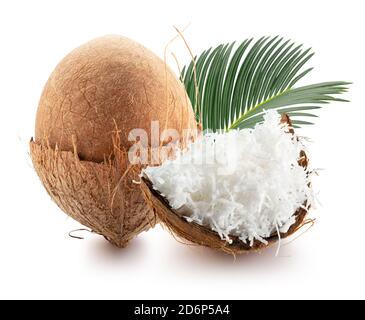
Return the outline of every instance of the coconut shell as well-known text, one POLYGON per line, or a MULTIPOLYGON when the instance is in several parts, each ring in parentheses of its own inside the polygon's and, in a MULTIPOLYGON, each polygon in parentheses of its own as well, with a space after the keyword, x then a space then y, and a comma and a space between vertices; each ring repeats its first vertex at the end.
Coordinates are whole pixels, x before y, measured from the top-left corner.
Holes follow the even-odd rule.
POLYGON ((49 78, 42 93, 37 111, 35 129, 35 141, 53 148, 57 145, 61 151, 73 151, 76 143, 79 159, 100 162, 114 153, 114 145, 112 137, 118 131, 121 146, 128 149, 135 141, 128 141, 128 135, 132 129, 144 129, 150 136, 151 128, 151 121, 159 121, 159 129, 160 135, 165 128, 175 129, 181 134, 184 129, 196 129, 196 121, 190 102, 183 85, 164 62, 151 51, 139 44, 127 38, 119 36, 105 36, 91 41, 74 50, 59 63, 49 78))
MULTIPOLYGON (((188 222, 170 206, 167 199, 154 189, 150 180, 145 175, 142 179, 141 188, 146 201, 154 213, 157 219, 175 236, 183 241, 190 243, 207 247, 225 252, 233 255, 255 251, 259 251, 272 245, 278 241, 279 237, 277 233, 273 233, 271 237, 264 239, 269 243, 265 244, 257 240, 254 241, 252 246, 243 242, 236 237, 232 236, 233 241, 230 245, 227 241, 221 239, 218 233, 206 227, 200 225, 194 222, 188 222)), ((308 211, 303 208, 299 208, 293 215, 297 218, 286 233, 280 233, 280 239, 288 237, 301 228, 308 211)), ((308 159, 304 151, 301 151, 298 162, 302 167, 307 168, 308 164, 308 159)), ((282 122, 291 124, 289 117, 286 115, 282 115, 282 122)), ((295 133, 291 127, 289 133, 295 133)), ((305 208, 306 203, 302 204, 305 208)))
POLYGON ((119 247, 123 247, 137 234, 155 224, 155 217, 149 210, 138 186, 132 180, 138 180, 142 165, 130 165, 127 155, 129 148, 136 142, 127 140, 131 129, 144 129, 148 136, 148 151, 156 145, 151 145, 151 135, 152 121, 159 121, 159 134, 165 129, 175 129, 180 136, 157 141, 157 146, 179 139, 183 145, 195 134, 183 135, 184 129, 195 130, 197 126, 192 108, 183 85, 161 59, 141 45, 127 38, 118 36, 107 36, 90 41, 74 50, 59 63, 48 79, 39 102, 35 127, 35 139, 30 142, 30 152, 34 167, 47 191, 61 209, 76 220, 100 234, 119 247))

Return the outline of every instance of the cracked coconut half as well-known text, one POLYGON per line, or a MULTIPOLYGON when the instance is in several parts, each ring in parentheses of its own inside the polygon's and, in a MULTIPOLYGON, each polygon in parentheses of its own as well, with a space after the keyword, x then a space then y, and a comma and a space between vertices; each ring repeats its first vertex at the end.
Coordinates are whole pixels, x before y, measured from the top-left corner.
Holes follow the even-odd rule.
POLYGON ((265 113, 264 122, 256 125, 254 129, 233 130, 225 133, 206 134, 189 146, 187 150, 179 151, 175 159, 166 161, 159 166, 149 167, 143 170, 141 187, 147 202, 160 220, 177 236, 190 242, 220 250, 233 254, 262 249, 292 234, 301 227, 312 201, 310 174, 307 167, 308 161, 300 138, 294 134, 288 117, 271 110, 265 113))

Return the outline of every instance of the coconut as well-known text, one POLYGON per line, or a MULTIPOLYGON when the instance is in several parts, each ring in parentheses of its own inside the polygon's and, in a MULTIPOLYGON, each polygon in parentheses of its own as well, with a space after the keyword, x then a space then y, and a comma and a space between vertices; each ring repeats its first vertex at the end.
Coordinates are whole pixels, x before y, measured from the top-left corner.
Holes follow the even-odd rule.
MULTIPOLYGON (((150 150, 153 146, 152 131, 160 136, 164 129, 174 129, 179 135, 162 135, 163 139, 157 141, 157 147, 178 141, 184 145, 190 136, 181 134, 185 129, 193 131, 196 127, 195 117, 183 85, 161 59, 141 45, 127 38, 119 36, 106 36, 91 41, 72 51, 59 63, 49 78, 41 96, 36 117, 35 130, 35 139, 30 141, 30 151, 34 167, 49 194, 63 211, 93 231, 102 235, 118 247, 123 247, 138 233, 156 224, 156 218, 146 205, 139 187, 132 181, 137 179, 141 169, 145 164, 137 161, 130 163, 129 150, 141 137, 130 134, 136 129, 147 133, 148 139, 146 147, 150 150)), ((154 157, 153 161, 158 164, 159 158, 154 157)))
POLYGON ((256 126, 254 130, 246 130, 208 136, 198 144, 193 146, 174 161, 168 161, 158 167, 144 168, 141 187, 147 202, 159 220, 175 235, 181 240, 234 254, 261 250, 292 234, 302 226, 311 202, 311 189, 309 184, 308 159, 291 127, 289 117, 284 114, 281 118, 283 125, 279 125, 279 115, 275 112, 266 115, 264 124, 256 126), (236 163, 218 162, 213 158, 226 152, 229 159, 238 158, 236 163), (240 141, 241 145, 228 145, 233 141, 240 141), (237 154, 232 154, 235 150, 239 150, 237 154), (207 164, 201 160, 210 160, 207 164), (221 170, 230 170, 222 174, 221 170), (263 201, 263 194, 267 200, 263 201))

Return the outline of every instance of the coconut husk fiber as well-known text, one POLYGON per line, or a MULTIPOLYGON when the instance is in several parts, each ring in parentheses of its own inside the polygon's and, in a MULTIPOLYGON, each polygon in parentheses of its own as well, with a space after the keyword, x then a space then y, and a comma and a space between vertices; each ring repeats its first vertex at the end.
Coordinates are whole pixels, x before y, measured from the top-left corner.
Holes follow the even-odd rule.
MULTIPOLYGON (((252 246, 243 242, 236 237, 232 237, 233 242, 230 244, 226 241, 221 239, 217 232, 193 222, 188 222, 177 213, 169 204, 167 199, 161 195, 158 191, 154 189, 150 180, 144 175, 141 184, 141 189, 147 203, 153 211, 157 219, 175 236, 184 242, 203 246, 222 251, 233 255, 255 251, 259 251, 276 243, 279 239, 278 233, 271 234, 273 235, 265 239, 268 244, 255 240, 252 246)), ((286 233, 280 233, 281 239, 288 237, 297 231, 304 223, 305 218, 307 214, 307 210, 300 207, 293 214, 296 218, 295 222, 286 233)), ((298 162, 302 167, 307 168, 308 164, 308 159, 304 151, 301 151, 298 162)), ((286 115, 282 115, 282 121, 291 125, 290 118, 286 115)), ((292 133, 294 132, 292 128, 288 131, 292 133)), ((303 203, 304 208, 307 203, 303 203)))
MULTIPOLYGON (((105 36, 86 43, 72 51, 58 64, 50 76, 45 86, 39 102, 35 126, 35 137, 30 143, 30 151, 34 167, 48 193, 61 209, 70 216, 119 247, 123 247, 138 233, 155 225, 155 216, 149 211, 138 185, 132 182, 139 179, 138 174, 145 163, 130 164, 127 154, 137 141, 137 137, 129 134, 135 129, 146 133, 148 140, 144 150, 148 150, 148 165, 153 160, 150 151, 172 142, 179 142, 183 145, 193 136, 197 126, 193 110, 183 85, 161 59, 145 47, 127 38, 119 36, 105 36), (165 129, 175 130, 178 134, 174 136, 165 135, 161 136, 165 129), (151 140, 157 135, 157 146, 151 140), (191 134, 184 135, 184 130, 191 130, 191 134), (151 125, 158 122, 157 130, 151 125)), ((160 160, 153 158, 154 164, 160 160)))
POLYGON ((32 140, 30 144, 31 155, 34 167, 48 193, 60 208, 70 216, 93 231, 103 236, 110 242, 118 247, 125 247, 130 240, 142 231, 154 226, 156 222, 156 218, 147 206, 140 192, 135 192, 136 186, 132 179, 137 179, 140 171, 140 166, 130 166, 123 156, 118 159, 109 160, 99 163, 79 159, 77 153, 68 151, 62 151, 37 143, 32 140))

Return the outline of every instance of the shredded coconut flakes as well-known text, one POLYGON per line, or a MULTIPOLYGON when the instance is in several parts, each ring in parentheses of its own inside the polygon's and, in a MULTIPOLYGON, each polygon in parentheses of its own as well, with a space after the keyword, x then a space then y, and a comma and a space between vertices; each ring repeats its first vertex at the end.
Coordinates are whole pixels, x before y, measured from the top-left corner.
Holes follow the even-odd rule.
POLYGON ((280 124, 280 115, 275 111, 267 111, 264 116, 264 122, 253 129, 234 130, 224 133, 215 133, 207 134, 190 145, 188 150, 178 152, 175 159, 165 161, 162 165, 155 167, 148 167, 143 171, 153 184, 154 189, 158 190, 168 200, 171 207, 189 222, 194 222, 210 228, 218 233, 221 238, 231 243, 231 235, 236 236, 245 243, 252 245, 254 240, 266 243, 265 239, 278 231, 285 233, 295 221, 294 213, 307 200, 307 206, 311 203, 312 193, 309 184, 308 174, 304 168, 298 165, 299 153, 303 146, 297 136, 288 133, 288 126, 280 124))

